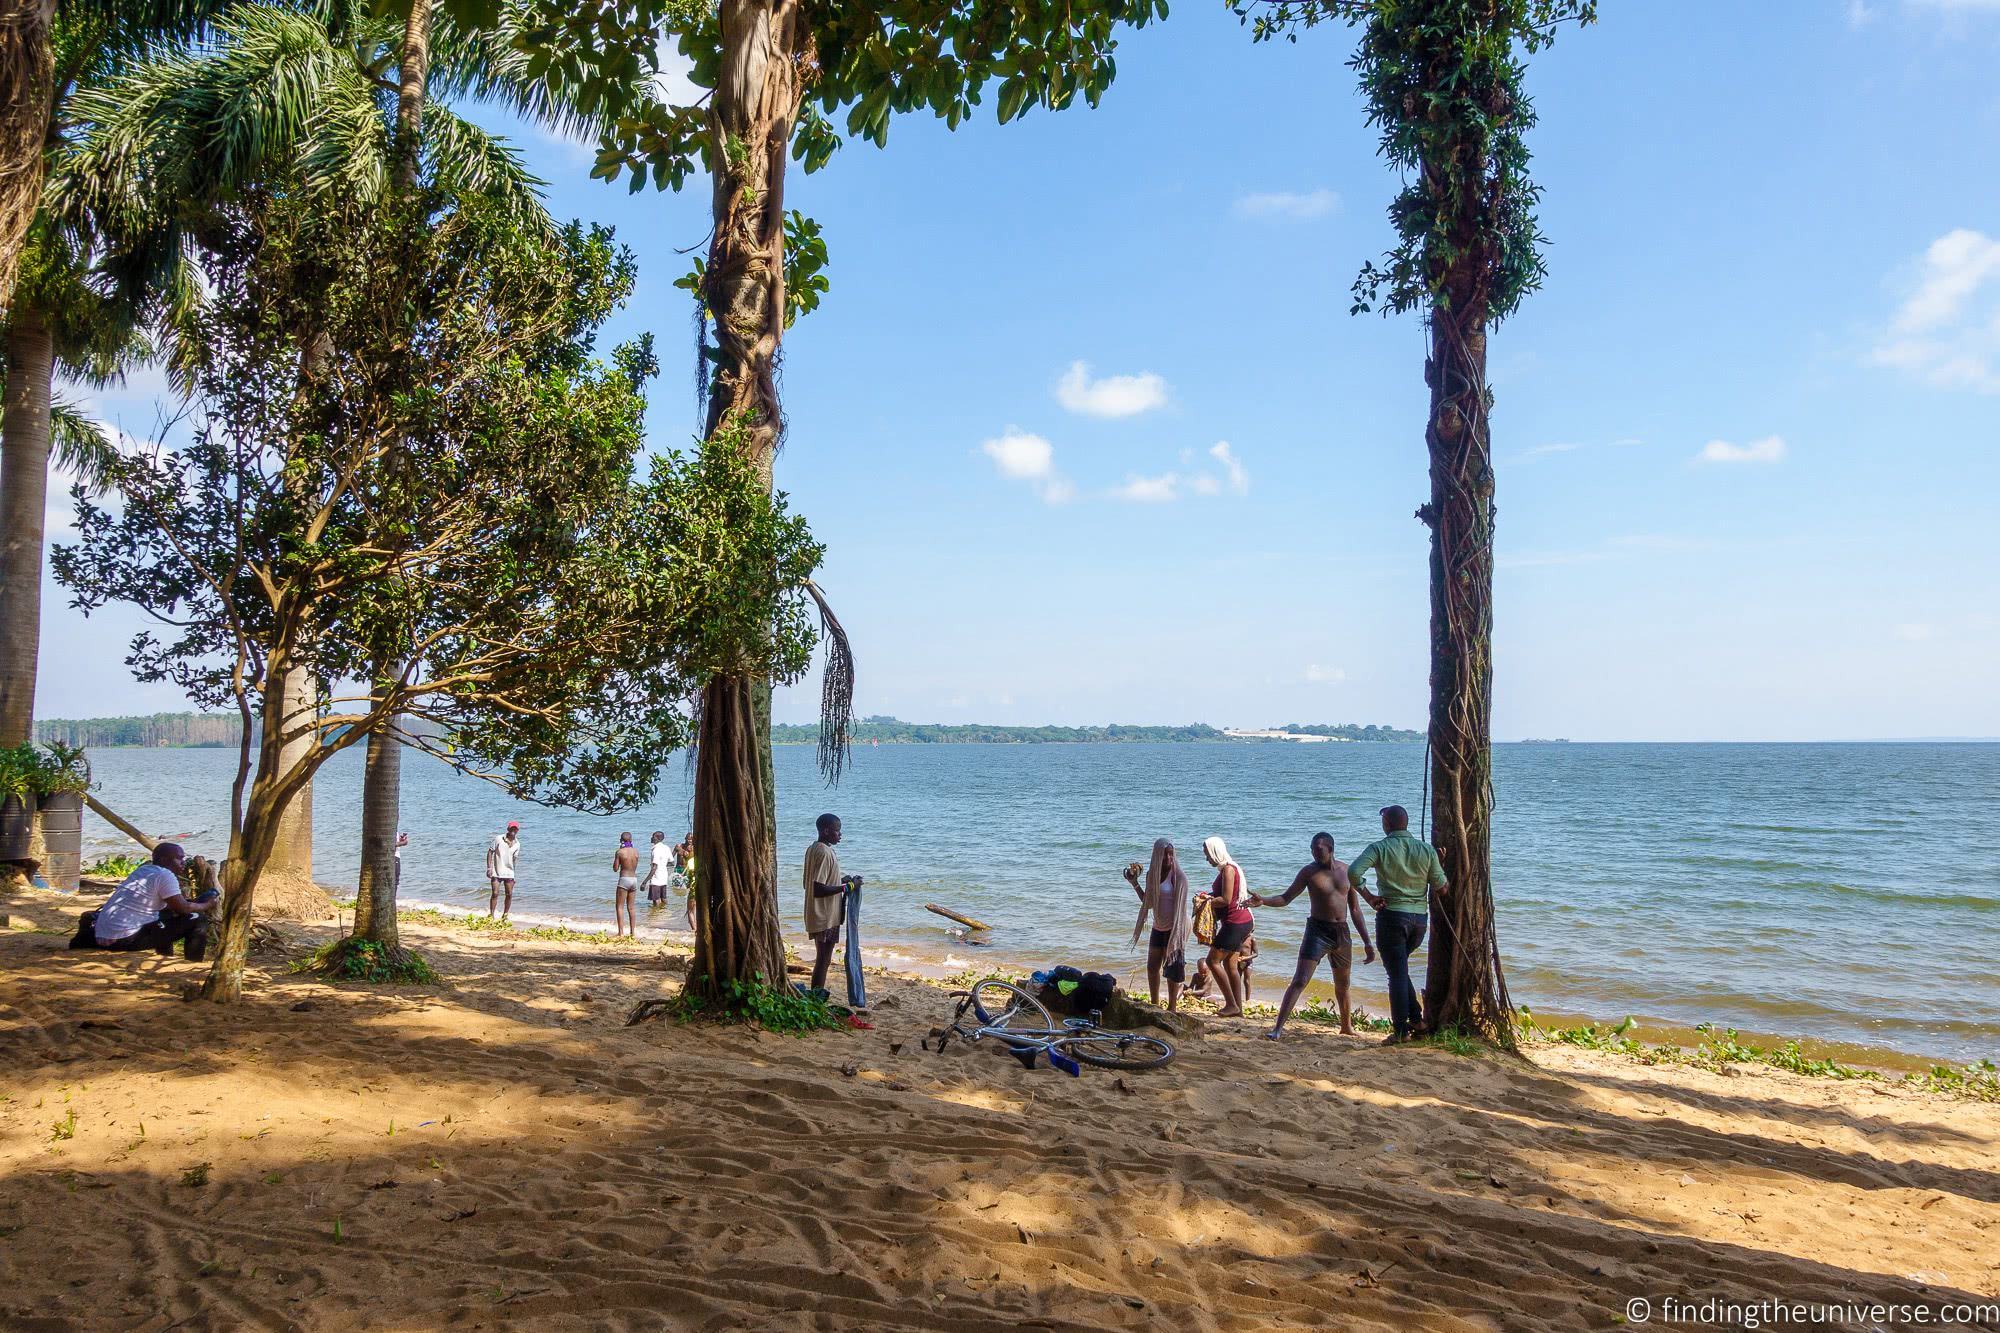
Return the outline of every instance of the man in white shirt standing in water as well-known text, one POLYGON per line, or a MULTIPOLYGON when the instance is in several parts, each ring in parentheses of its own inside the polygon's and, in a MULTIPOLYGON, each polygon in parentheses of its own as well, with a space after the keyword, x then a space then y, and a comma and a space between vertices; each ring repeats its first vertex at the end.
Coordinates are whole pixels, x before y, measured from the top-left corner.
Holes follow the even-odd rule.
POLYGON ((489 917, 495 916, 495 908, 499 907, 498 918, 504 922, 511 912, 511 901, 515 883, 517 858, 520 848, 519 832, 520 824, 516 821, 509 821, 505 833, 494 838, 486 853, 486 873, 489 880, 489 917))

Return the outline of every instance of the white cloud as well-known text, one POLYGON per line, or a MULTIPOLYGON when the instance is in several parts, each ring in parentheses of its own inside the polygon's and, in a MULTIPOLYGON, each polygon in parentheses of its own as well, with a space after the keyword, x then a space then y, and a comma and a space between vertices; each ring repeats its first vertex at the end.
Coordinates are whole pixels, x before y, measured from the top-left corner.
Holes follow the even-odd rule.
POLYGON ((1102 418, 1118 418, 1136 415, 1164 406, 1167 400, 1167 384, 1159 375, 1149 372, 1132 375, 1115 375, 1092 379, 1088 363, 1080 360, 1073 363, 1058 382, 1056 393, 1059 402, 1067 411, 1102 418))
POLYGON ((1935 632, 1935 627, 1928 623, 1902 623, 1895 627, 1894 632, 1896 637, 1902 640, 1912 642, 1922 642, 1931 639, 1935 632))
POLYGON ((1249 493, 1249 479, 1247 470, 1233 452, 1230 444, 1226 441, 1219 441, 1209 449, 1210 455, 1218 461, 1225 470, 1229 487, 1235 494, 1242 495, 1249 493))
POLYGON ((1234 201, 1233 210, 1239 218, 1290 221, 1307 221, 1327 216, 1339 209, 1339 195, 1330 189, 1320 188, 1305 192, 1264 192, 1245 194, 1234 201))
POLYGON ((1194 494, 1204 497, 1213 497, 1220 494, 1222 486, 1220 479, 1214 476, 1205 474, 1194 477, 1190 483, 1190 488, 1194 494))
POLYGON ((2000 394, 2000 240, 1965 227, 1943 234, 1928 247, 1918 266, 1916 281, 1868 359, 1874 364, 1898 369, 1934 386, 2000 394))
POLYGON ((1307 665, 1302 677, 1307 683, 1336 684, 1345 680, 1346 676, 1344 669, 1323 667, 1318 664, 1307 665))
POLYGON ((1603 447, 1612 448, 1625 448, 1640 445, 1642 441, 1631 436, 1605 441, 1556 442, 1533 446, 1513 456, 1509 461, 1515 463, 1528 463, 1559 455, 1603 447))
POLYGON ((1180 478, 1178 474, 1170 472, 1154 477, 1128 476, 1125 483, 1110 492, 1111 498, 1134 503, 1169 503, 1179 498, 1180 478))
POLYGON ((1010 426, 1005 432, 982 443, 981 450, 991 459, 1003 477, 1030 483, 1045 502, 1053 504, 1066 502, 1074 497, 1074 487, 1054 470, 1052 444, 1045 438, 1010 426))
POLYGON ((1850 26, 1856 28, 1863 27, 1875 18, 1875 11, 1863 0, 1849 0, 1847 14, 1850 26))
POLYGON ((1775 435, 1740 445, 1718 439, 1709 441, 1697 455, 1697 461, 1705 463, 1730 464, 1775 464, 1787 457, 1787 447, 1783 438, 1775 435))

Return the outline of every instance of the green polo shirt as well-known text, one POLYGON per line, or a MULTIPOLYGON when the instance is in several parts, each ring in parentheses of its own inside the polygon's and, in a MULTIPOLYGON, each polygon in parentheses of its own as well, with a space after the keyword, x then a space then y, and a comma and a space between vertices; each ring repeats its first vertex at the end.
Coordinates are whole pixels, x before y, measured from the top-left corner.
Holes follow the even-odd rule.
POLYGON ((1372 867, 1376 872, 1378 889, 1385 910, 1422 914, 1428 911, 1427 888, 1443 888, 1446 882, 1436 850, 1406 830, 1398 830, 1368 846, 1348 867, 1350 878, 1358 885, 1364 884, 1363 873, 1372 867))

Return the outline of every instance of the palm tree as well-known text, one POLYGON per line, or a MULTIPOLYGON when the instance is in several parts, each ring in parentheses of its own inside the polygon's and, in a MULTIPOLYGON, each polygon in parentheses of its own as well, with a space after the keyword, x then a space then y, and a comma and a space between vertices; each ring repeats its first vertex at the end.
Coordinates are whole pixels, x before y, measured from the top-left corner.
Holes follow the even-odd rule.
MULTIPOLYGON (((0 746, 30 738, 37 676, 44 517, 51 446, 58 462, 73 466, 103 455, 97 433, 63 428, 53 385, 58 372, 103 386, 147 350, 139 334, 173 269, 128 267, 115 273, 94 268, 104 251, 96 218, 56 205, 75 128, 71 106, 91 88, 117 77, 155 41, 194 34, 218 0, 75 0, 37 18, 38 5, 0 25, 0 63, 7 75, 8 100, 0 112, 0 303, 6 307, 4 415, 0 415, 0 724, 0 746), (43 164, 52 163, 52 178, 44 189, 43 164)), ((133 222, 149 211, 135 208, 133 222)))
POLYGON ((10 306, 21 252, 41 198, 50 115, 49 94, 54 75, 54 54, 50 39, 55 12, 54 0, 30 0, 26 3, 9 4, 0 18, 0 86, 7 90, 0 106, 0 314, 10 306))
MULTIPOLYGON (((495 103, 563 132, 592 128, 622 103, 599 95, 587 114, 548 67, 536 72, 518 39, 526 7, 511 6, 491 25, 466 24, 428 0, 410 0, 406 14, 382 13, 364 0, 325 0, 305 10, 262 4, 244 5, 217 22, 214 43, 156 58, 86 105, 98 121, 85 149, 89 174, 104 203, 147 195, 200 203, 272 169, 295 172, 305 185, 366 206, 388 206, 423 174, 447 191, 498 197, 530 228, 550 228, 534 179, 506 145, 456 114, 447 102, 469 98, 495 103), (393 115, 386 112, 384 92, 396 92, 393 115)), ((395 945, 395 844, 398 821, 400 758, 392 727, 370 735, 365 779, 357 936, 395 945)), ((313 715, 299 683, 287 677, 266 688, 291 691, 280 713, 294 744, 304 744, 313 715)), ((292 829, 311 818, 303 800, 286 817, 292 829)), ((622 89, 627 104, 646 95, 637 80, 622 89)), ((409 665, 386 655, 377 677, 409 665)))

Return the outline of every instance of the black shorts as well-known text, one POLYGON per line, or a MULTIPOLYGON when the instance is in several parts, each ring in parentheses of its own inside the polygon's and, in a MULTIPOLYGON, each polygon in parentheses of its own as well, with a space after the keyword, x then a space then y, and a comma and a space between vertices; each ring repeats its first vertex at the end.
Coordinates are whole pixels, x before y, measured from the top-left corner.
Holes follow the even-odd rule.
MULTIPOLYGON (((1168 981, 1179 983, 1185 980, 1186 970, 1184 953, 1177 952, 1163 959, 1163 975, 1168 981)), ((1169 947, 1172 933, 1171 929, 1156 929, 1149 932, 1149 950, 1156 949, 1164 950, 1169 947)))
POLYGON ((1217 928, 1211 947, 1219 952, 1232 953, 1238 950, 1251 935, 1255 922, 1224 923, 1217 928))
POLYGON ((1352 968, 1352 942, 1350 927, 1345 922, 1331 922, 1309 918, 1299 952, 1300 961, 1316 964, 1330 953, 1337 973, 1345 976, 1352 968))

